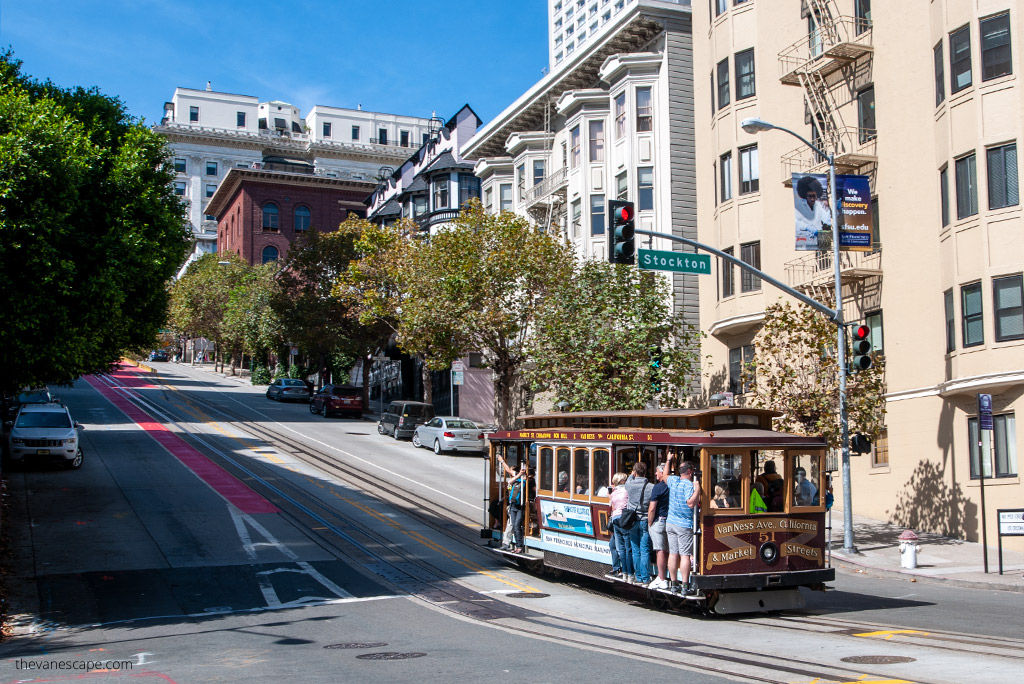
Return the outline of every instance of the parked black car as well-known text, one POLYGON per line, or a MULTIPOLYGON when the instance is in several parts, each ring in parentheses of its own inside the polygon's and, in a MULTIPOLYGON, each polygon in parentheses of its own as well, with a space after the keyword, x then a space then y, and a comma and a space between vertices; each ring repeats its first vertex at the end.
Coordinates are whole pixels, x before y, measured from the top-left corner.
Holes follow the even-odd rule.
POLYGON ((401 400, 392 402, 382 416, 378 424, 378 433, 383 435, 390 434, 396 439, 411 437, 417 426, 421 425, 435 417, 433 405, 422 402, 401 400))
POLYGON ((38 404, 61 403, 57 397, 52 396, 46 387, 38 388, 25 388, 22 392, 7 399, 7 414, 4 421, 13 421, 16 417, 21 406, 31 404, 38 404))
POLYGON ((309 409, 312 414, 323 413, 324 417, 328 417, 332 414, 342 413, 354 418, 361 418, 364 409, 363 392, 361 387, 327 384, 311 397, 309 409))

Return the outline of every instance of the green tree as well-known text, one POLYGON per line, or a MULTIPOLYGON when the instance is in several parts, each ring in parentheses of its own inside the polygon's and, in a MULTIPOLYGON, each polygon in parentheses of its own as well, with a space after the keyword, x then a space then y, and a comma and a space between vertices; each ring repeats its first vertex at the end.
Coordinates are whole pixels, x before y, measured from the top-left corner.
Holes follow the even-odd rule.
POLYGON ((166 163, 167 151, 163 139, 127 115, 122 103, 93 89, 61 89, 49 82, 39 83, 21 74, 21 63, 7 51, 0 54, 0 287, 4 293, 0 309, 0 390, 12 391, 26 384, 69 383, 83 373, 106 369, 126 351, 151 347, 167 313, 167 283, 186 254, 190 237, 182 206, 171 190, 173 175, 166 163))
POLYGON ((183 276, 170 287, 171 297, 168 324, 174 330, 193 338, 203 337, 213 341, 219 349, 225 341, 236 348, 240 343, 240 339, 224 328, 225 318, 232 292, 250 277, 251 267, 235 253, 222 254, 204 254, 189 265, 183 276))
POLYGON ((272 304, 281 289, 277 279, 278 267, 276 261, 246 269, 238 283, 229 291, 224 313, 222 328, 224 339, 230 348, 246 353, 265 364, 268 351, 279 349, 283 343, 281 320, 272 304))
POLYGON ((699 371, 698 342, 696 332, 683 322, 682 315, 672 313, 669 287, 664 279, 653 273, 591 260, 585 263, 557 285, 541 308, 530 344, 532 363, 528 376, 535 390, 550 389, 557 400, 568 402, 573 410, 634 410, 643 408, 655 398, 663 406, 679 406, 689 394, 689 384, 699 371), (661 360, 656 382, 652 382, 652 361, 661 360))
POLYGON ((487 214, 476 201, 463 210, 455 223, 414 248, 403 265, 401 280, 405 289, 399 317, 399 345, 408 352, 425 354, 428 367, 438 370, 448 368, 451 361, 471 351, 482 352, 494 375, 495 413, 499 424, 508 427, 513 423, 516 396, 524 381, 521 371, 528 358, 528 336, 534 328, 545 298, 572 272, 573 256, 569 246, 531 226, 526 219, 510 213, 487 214))
MULTIPOLYGON (((841 431, 838 402, 838 366, 835 352, 836 326, 822 314, 803 304, 796 306, 787 302, 771 304, 766 308, 764 324, 754 340, 754 361, 743 371, 742 378, 751 393, 750 404, 755 407, 775 410, 784 413, 776 422, 779 429, 800 434, 823 435, 833 449, 841 447, 841 431)), ((847 384, 848 417, 851 433, 858 432, 877 438, 885 424, 884 379, 884 358, 878 354, 871 369, 850 375, 847 384)))

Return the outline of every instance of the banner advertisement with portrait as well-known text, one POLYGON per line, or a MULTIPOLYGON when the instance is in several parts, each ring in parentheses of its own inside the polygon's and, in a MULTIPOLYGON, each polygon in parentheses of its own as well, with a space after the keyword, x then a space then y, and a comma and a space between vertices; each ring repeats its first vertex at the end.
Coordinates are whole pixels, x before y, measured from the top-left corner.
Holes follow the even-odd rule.
POLYGON ((836 190, 839 201, 840 230, 839 235, 840 249, 844 251, 873 251, 872 236, 873 231, 872 220, 870 183, 867 175, 836 175, 836 190))
MULTIPOLYGON (((793 173, 792 178, 795 212, 795 250, 800 251, 831 250, 832 215, 830 199, 828 193, 828 176, 824 174, 803 174, 793 173)), ((854 175, 836 175, 836 190, 839 200, 839 248, 844 251, 872 251, 872 221, 870 185, 868 176, 854 175)))

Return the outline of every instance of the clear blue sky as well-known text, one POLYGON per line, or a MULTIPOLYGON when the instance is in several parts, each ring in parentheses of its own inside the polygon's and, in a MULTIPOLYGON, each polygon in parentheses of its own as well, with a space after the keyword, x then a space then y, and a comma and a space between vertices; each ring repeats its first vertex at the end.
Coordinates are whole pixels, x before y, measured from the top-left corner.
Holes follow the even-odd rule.
POLYGON ((0 0, 0 44, 23 62, 23 72, 40 80, 49 78, 60 86, 98 86, 103 93, 121 98, 131 114, 157 123, 176 86, 203 89, 210 80, 213 90, 287 101, 299 107, 303 117, 317 104, 426 117, 433 112, 446 119, 468 102, 486 123, 543 76, 547 61, 546 0, 449 0, 440 3, 405 0, 255 0, 230 2, 226 0, 0 0))

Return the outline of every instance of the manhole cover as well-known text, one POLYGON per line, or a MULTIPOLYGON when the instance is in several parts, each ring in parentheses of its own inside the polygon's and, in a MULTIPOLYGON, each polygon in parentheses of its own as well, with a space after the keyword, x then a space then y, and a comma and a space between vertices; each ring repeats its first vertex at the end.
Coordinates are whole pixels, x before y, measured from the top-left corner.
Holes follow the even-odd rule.
POLYGON ((859 664, 870 664, 874 665, 883 664, 894 664, 915 662, 916 658, 901 656, 853 656, 840 659, 844 662, 859 664))
POLYGON ((537 592, 514 592, 506 595, 507 597, 512 598, 520 598, 533 599, 544 598, 549 597, 549 594, 537 592))
POLYGON ((391 652, 379 652, 377 653, 370 653, 357 655, 356 658, 370 660, 397 660, 423 657, 427 654, 416 652, 407 653, 391 652))
POLYGON ((347 643, 342 643, 327 645, 323 647, 327 649, 354 649, 377 648, 387 646, 388 644, 384 642, 351 642, 347 643))

